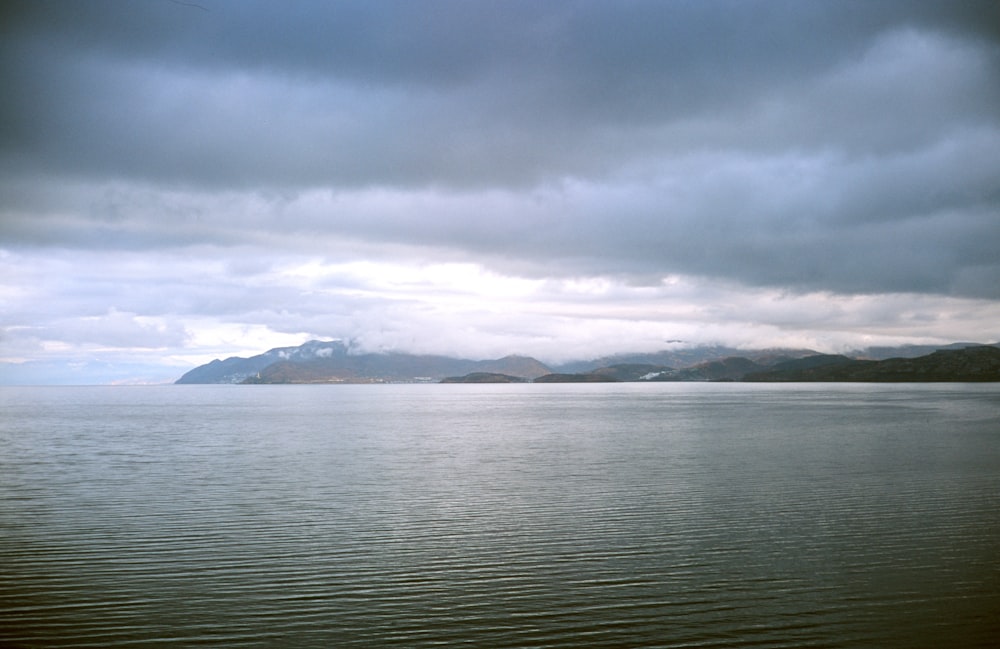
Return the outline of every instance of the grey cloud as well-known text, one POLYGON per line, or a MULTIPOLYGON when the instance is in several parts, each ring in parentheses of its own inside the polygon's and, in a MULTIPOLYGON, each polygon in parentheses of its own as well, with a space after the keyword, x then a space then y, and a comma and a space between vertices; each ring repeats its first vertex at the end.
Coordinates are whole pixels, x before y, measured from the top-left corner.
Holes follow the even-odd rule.
MULTIPOLYGON (((672 272, 736 280, 753 285, 844 292, 906 291, 996 297, 1000 281, 995 249, 1000 233, 995 207, 1000 160, 993 152, 1000 143, 998 134, 971 132, 961 139, 907 155, 871 160, 840 156, 755 158, 728 154, 687 156, 664 161, 650 180, 639 177, 606 183, 573 182, 525 194, 509 191, 451 193, 438 191, 380 190, 345 192, 307 192, 291 198, 225 193, 218 195, 112 187, 74 194, 79 203, 93 206, 90 217, 66 215, 56 208, 52 217, 8 215, 1 230, 8 239, 37 244, 46 240, 114 250, 174 248, 196 259, 214 259, 227 249, 242 250, 245 258, 280 255, 333 259, 464 260, 527 276, 596 275, 657 278, 672 272)), ((210 280, 238 286, 225 270, 210 280)))
POLYGON ((186 331, 177 323, 162 324, 152 323, 136 317, 136 314, 111 310, 102 315, 68 320, 56 320, 45 327, 36 330, 36 334, 52 340, 59 340, 74 344, 92 344, 110 346, 149 349, 180 347, 186 342, 186 331))
MULTIPOLYGON (((624 9, 614 3, 431 3, 207 4, 204 12, 174 3, 93 3, 86 9, 42 2, 16 10, 3 56, 6 85, 20 89, 3 116, 11 127, 5 142, 6 158, 39 171, 126 176, 216 187, 346 185, 444 185, 532 184, 566 176, 608 173, 630 158, 677 145, 674 140, 646 142, 650 129, 706 116, 722 116, 724 129, 733 127, 733 112, 777 95, 805 80, 858 61, 883 34, 910 27, 934 30, 939 22, 987 56, 996 74, 996 48, 983 45, 981 35, 968 36, 971 23, 937 7, 936 12, 896 3, 633 3, 624 9)), ((830 138, 849 137, 857 113, 881 107, 859 104, 858 87, 807 102, 784 126, 796 133, 796 121, 828 115, 813 128, 834 131, 830 138), (842 115, 846 125, 830 121, 829 113, 842 115)), ((877 123, 889 136, 905 128, 912 118, 877 123)))

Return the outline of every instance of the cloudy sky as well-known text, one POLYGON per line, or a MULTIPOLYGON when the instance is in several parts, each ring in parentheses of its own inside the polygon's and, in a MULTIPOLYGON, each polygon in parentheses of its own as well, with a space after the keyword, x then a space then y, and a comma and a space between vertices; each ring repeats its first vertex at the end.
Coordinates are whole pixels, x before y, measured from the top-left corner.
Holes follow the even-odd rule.
POLYGON ((212 358, 251 354, 312 339, 349 338, 358 349, 443 353, 486 359, 519 352, 550 362, 703 343, 840 351, 869 345, 1000 340, 1000 5, 995 2, 792 1, 401 1, 315 2, 192 0, 53 2, 4 2, 0 19, 0 382, 165 382, 212 358))

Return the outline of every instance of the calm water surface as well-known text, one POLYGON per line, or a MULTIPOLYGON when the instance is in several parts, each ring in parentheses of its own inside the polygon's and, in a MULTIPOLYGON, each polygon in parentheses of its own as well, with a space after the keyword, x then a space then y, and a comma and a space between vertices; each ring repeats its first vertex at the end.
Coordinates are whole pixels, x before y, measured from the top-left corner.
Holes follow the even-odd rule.
POLYGON ((988 647, 1000 639, 1000 385, 786 385, 700 384, 540 385, 194 386, 0 389, 0 647, 348 647, 353 646, 610 647, 988 647))

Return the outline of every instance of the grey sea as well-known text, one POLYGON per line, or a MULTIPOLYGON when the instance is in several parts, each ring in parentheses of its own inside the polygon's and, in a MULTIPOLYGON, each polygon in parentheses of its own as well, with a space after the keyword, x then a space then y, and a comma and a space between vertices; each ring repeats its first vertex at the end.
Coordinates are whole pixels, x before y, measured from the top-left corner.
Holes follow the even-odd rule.
POLYGON ((0 388, 0 645, 7 647, 897 647, 995 647, 1000 640, 1000 384, 658 384, 403 385, 0 388))

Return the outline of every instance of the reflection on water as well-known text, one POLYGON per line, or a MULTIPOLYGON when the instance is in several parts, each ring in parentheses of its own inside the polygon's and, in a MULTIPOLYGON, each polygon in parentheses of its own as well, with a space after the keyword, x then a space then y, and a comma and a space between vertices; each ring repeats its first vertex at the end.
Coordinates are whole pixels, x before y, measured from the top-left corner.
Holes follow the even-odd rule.
POLYGON ((429 646, 896 647, 989 646, 1000 634, 1000 385, 905 386, 684 384, 604 385, 401 386, 166 386, 153 388, 2 388, 0 394, 0 645, 20 647, 233 646, 429 646))

